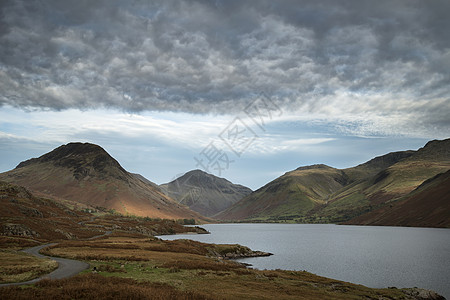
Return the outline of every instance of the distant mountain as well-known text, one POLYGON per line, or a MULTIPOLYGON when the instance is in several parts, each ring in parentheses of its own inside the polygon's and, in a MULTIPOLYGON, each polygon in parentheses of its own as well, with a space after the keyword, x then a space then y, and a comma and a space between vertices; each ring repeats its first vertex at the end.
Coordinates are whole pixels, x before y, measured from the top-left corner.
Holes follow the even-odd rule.
POLYGON ((320 204, 325 204, 331 194, 341 189, 347 183, 348 179, 343 171, 324 165, 313 165, 315 166, 302 167, 287 173, 264 186, 243 199, 228 209, 217 215, 216 218, 226 220, 256 219, 265 220, 271 220, 279 217, 282 221, 285 217, 294 218, 301 217, 313 209, 320 204))
POLYGON ((168 195, 180 203, 186 205, 191 209, 205 216, 212 216, 229 207, 252 192, 252 190, 244 186, 232 183, 226 179, 217 177, 200 170, 193 170, 174 180, 169 183, 161 185, 161 189, 168 195))
MULTIPOLYGON (((341 170, 322 165, 303 167, 287 173, 264 186, 243 199, 228 209, 215 216, 223 220, 275 221, 287 221, 317 223, 334 223, 345 222, 369 212, 374 211, 401 200, 427 180, 450 169, 450 139, 440 141, 432 141, 417 151, 406 151, 391 153, 378 157, 355 167, 341 170)), ((443 208, 449 216, 450 211, 444 206, 443 208)), ((439 207, 445 203, 438 200, 439 207)))
POLYGON ((0 174, 0 180, 17 184, 46 195, 75 201, 95 207, 102 207, 115 210, 121 213, 134 215, 176 219, 181 218, 193 218, 198 219, 200 216, 167 196, 152 184, 134 174, 128 172, 100 146, 87 143, 70 143, 61 146, 42 156, 22 162, 13 170, 0 174))

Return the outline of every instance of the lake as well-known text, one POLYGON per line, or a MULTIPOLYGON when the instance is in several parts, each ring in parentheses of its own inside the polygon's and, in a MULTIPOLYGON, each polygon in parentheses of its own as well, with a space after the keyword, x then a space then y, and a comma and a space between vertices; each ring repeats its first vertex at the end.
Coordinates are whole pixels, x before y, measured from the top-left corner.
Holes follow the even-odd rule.
POLYGON ((201 226, 212 233, 205 235, 187 235, 161 236, 161 238, 169 240, 185 238, 208 243, 216 243, 239 244, 247 246, 254 250, 266 251, 275 254, 269 257, 249 258, 237 260, 249 264, 258 269, 304 270, 318 275, 376 288, 397 287, 419 287, 434 290, 450 300, 450 229, 395 227, 353 226, 326 224, 209 224, 201 226))

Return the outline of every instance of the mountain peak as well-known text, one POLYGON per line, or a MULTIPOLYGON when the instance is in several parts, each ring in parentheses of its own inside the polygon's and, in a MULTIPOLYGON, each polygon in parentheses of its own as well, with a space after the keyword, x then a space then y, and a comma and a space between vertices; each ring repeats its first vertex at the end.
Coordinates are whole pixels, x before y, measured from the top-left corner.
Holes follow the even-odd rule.
POLYGON ((410 150, 406 150, 408 151, 403 151, 391 152, 387 154, 379 156, 376 157, 366 162, 355 167, 353 168, 364 167, 379 169, 383 169, 388 167, 396 163, 413 155, 416 151, 410 150))
POLYGON ((296 169, 297 171, 302 170, 319 169, 335 169, 327 165, 323 164, 315 164, 313 165, 307 166, 303 166, 296 169))
POLYGON ((202 170, 197 169, 188 172, 174 180, 166 184, 161 185, 162 189, 171 197, 183 204, 187 205, 193 210, 198 212, 206 216, 212 216, 221 211, 227 208, 245 196, 252 192, 249 188, 233 183, 224 178, 217 177, 202 170))
POLYGON ((38 158, 33 158, 22 162, 15 168, 18 169, 35 164, 48 163, 53 164, 54 166, 66 168, 73 170, 73 174, 76 179, 81 179, 89 175, 95 175, 101 177, 106 177, 111 176, 117 178, 124 179, 127 177, 127 173, 114 158, 109 155, 103 148, 97 145, 89 143, 73 142, 57 148, 48 153, 43 155, 38 158))
POLYGON ((47 161, 56 160, 66 157, 71 156, 81 156, 100 155, 104 155, 110 157, 108 153, 101 147, 97 145, 89 143, 73 142, 61 146, 46 154, 41 157, 43 161, 47 161))
POLYGON ((200 216, 163 194, 159 188, 153 183, 141 176, 130 173, 121 167, 119 163, 100 146, 89 143, 71 143, 61 146, 37 158, 33 158, 21 163, 13 170, 0 174, 0 180, 21 185, 52 198, 69 200, 85 204, 94 207, 101 207, 105 209, 113 209, 120 213, 133 215, 175 219, 184 218, 201 218, 200 216))
POLYGON ((431 140, 427 142, 423 148, 428 148, 438 146, 439 144, 443 144, 447 142, 447 143, 450 142, 450 139, 443 140, 439 140, 435 139, 436 140, 431 140))
POLYGON ((210 186, 215 185, 215 182, 220 179, 220 178, 199 169, 195 169, 188 172, 183 175, 172 181, 172 183, 176 183, 177 185, 184 184, 195 185, 210 186))
POLYGON ((431 158, 439 160, 440 159, 449 159, 450 157, 450 139, 446 139, 444 140, 434 140, 430 141, 423 147, 418 150, 416 156, 419 158, 431 158))
POLYGON ((199 169, 194 169, 196 170, 192 170, 186 173, 185 174, 185 175, 189 175, 204 176, 208 176, 212 175, 204 171, 199 169))

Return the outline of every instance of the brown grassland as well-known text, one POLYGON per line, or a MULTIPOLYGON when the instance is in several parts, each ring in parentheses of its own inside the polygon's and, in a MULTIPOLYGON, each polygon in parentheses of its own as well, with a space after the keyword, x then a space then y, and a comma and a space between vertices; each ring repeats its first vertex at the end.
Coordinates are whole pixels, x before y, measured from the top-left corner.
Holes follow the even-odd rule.
POLYGON ((23 288, 17 287, 6 287, 1 289, 2 298, 7 299, 21 299, 25 300, 32 299, 59 299, 63 300, 68 299, 169 299, 179 300, 210 299, 199 293, 183 291, 178 290, 170 285, 157 283, 140 283, 134 279, 116 278, 109 278, 93 274, 87 275, 79 275, 69 279, 53 280, 43 280, 35 284, 35 286, 23 288))
POLYGON ((0 249, 0 282, 20 282, 29 280, 50 272, 57 268, 57 264, 55 261, 48 259, 41 259, 29 254, 23 252, 19 252, 15 250, 8 250, 0 249))
POLYGON ((214 245, 186 240, 166 241, 153 237, 158 234, 175 234, 189 231, 199 233, 205 232, 198 228, 181 226, 177 221, 127 216, 97 211, 92 214, 91 209, 70 207, 56 200, 36 197, 22 187, 0 183, 0 284, 11 281, 19 282, 37 277, 54 269, 56 264, 50 260, 33 257, 18 250, 52 242, 58 244, 41 250, 43 254, 87 261, 91 268, 72 278, 57 280, 42 280, 33 285, 0 287, 0 299, 227 299, 416 299, 409 296, 401 289, 375 289, 322 277, 303 271, 285 271, 281 270, 265 271, 251 269, 232 260, 222 259, 228 255, 245 255, 253 253, 249 248, 238 245, 214 245))
POLYGON ((241 251, 241 245, 212 245, 185 240, 167 241, 131 234, 117 232, 110 236, 88 241, 64 241, 54 246, 44 249, 45 254, 89 261, 91 268, 82 274, 70 279, 49 281, 43 281, 33 286, 0 288, 0 294, 9 299, 106 299, 110 298, 131 299, 381 299, 407 299, 400 289, 374 289, 322 277, 303 271, 285 271, 281 270, 265 271, 249 269, 243 265, 230 260, 217 259, 214 254, 232 251, 241 251), (94 266, 99 274, 91 274, 94 266))

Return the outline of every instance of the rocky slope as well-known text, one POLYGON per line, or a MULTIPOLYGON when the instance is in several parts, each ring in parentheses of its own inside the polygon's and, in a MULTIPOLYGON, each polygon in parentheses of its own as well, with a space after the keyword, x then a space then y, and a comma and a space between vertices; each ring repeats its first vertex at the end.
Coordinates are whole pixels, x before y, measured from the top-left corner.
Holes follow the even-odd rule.
POLYGON ((69 239, 77 237, 86 238, 101 234, 102 232, 95 228, 88 229, 78 222, 89 219, 91 215, 81 210, 73 210, 63 203, 35 196, 29 191, 22 187, 4 182, 0 182, 0 236, 17 236, 25 238, 38 239, 69 239))
POLYGON ((236 184, 234 184, 224 178, 220 178, 200 170, 193 170, 174 180, 166 184, 161 185, 162 190, 169 196, 178 202, 187 206, 191 209, 205 216, 213 216, 229 207, 252 192, 249 188, 236 184))
POLYGON ((201 227, 186 227, 172 220, 129 217, 116 214, 102 213, 75 202, 64 200, 55 200, 37 196, 23 187, 0 181, 0 245, 28 242, 36 243, 64 239, 88 239, 118 230, 123 233, 132 234, 139 234, 149 236, 189 232, 202 233, 209 233, 201 227), (91 212, 99 212, 95 216, 91 212))
POLYGON ((184 218, 200 219, 199 215, 185 206, 178 203, 163 193, 156 187, 135 175, 128 172, 100 146, 87 143, 69 143, 39 157, 22 162, 13 170, 0 174, 0 180, 24 186, 43 195, 70 200, 95 207, 101 207, 114 210, 121 213, 142 216, 177 219, 184 218))

